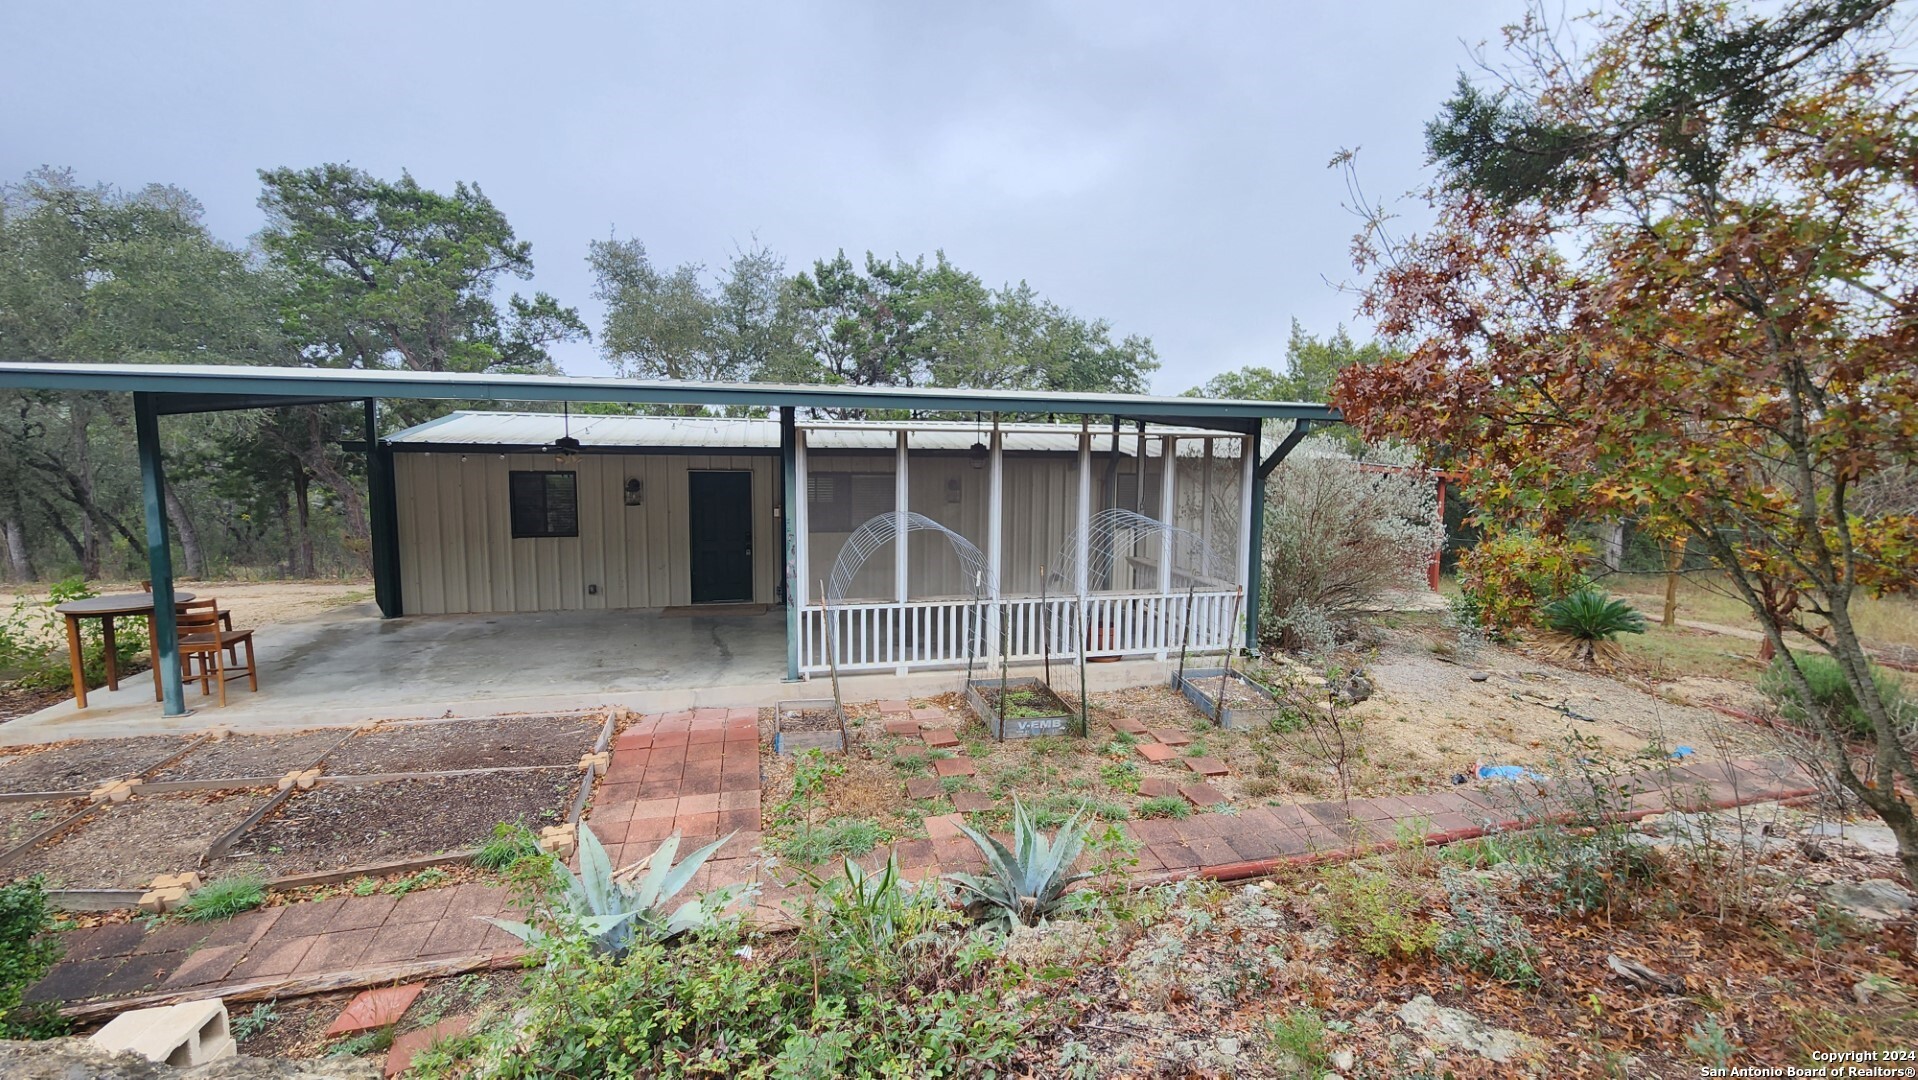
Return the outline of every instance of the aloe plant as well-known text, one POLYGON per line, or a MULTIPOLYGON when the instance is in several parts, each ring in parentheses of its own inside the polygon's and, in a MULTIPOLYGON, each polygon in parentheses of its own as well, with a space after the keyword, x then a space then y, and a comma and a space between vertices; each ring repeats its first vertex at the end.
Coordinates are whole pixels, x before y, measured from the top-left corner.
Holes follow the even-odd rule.
POLYGON ((1033 927, 1063 906, 1069 886, 1091 875, 1070 870, 1086 844, 1087 830, 1076 813, 1050 837, 1039 830, 1021 802, 1014 798, 1013 847, 1010 851, 998 840, 961 824, 960 829, 985 854, 987 873, 948 875, 963 897, 968 897, 967 909, 985 922, 1009 929, 1017 923, 1033 927))
MULTIPOLYGON (((684 902, 667 914, 664 905, 685 888, 706 860, 735 834, 720 838, 674 864, 681 838, 676 834, 667 839, 647 858, 616 874, 603 845, 583 822, 577 831, 581 873, 577 876, 562 865, 556 865, 556 877, 562 882, 556 915, 563 932, 581 933, 600 951, 618 957, 624 955, 638 939, 663 940, 713 923, 716 913, 732 899, 736 890, 725 888, 684 902)), ((547 932, 525 923, 492 918, 485 919, 529 944, 538 944, 549 936, 547 932)))

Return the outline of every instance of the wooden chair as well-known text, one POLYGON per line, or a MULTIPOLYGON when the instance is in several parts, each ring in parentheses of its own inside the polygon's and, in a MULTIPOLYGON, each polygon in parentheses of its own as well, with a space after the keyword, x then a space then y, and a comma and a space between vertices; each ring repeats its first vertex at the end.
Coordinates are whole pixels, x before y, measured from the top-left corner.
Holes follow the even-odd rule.
MULTIPOLYGON (((233 630, 232 618, 230 610, 218 608, 214 601, 199 601, 184 601, 176 603, 176 614, 185 611, 191 606, 210 608, 217 611, 222 629, 229 632, 233 630)), ((235 667, 239 666, 237 645, 228 649, 229 659, 235 667)), ((151 580, 142 580, 143 592, 152 593, 151 580)))
POLYGON ((238 664, 231 669, 226 662, 228 654, 243 646, 245 651, 244 671, 252 691, 258 692, 257 666, 251 630, 237 631, 224 628, 216 601, 209 599, 181 604, 176 617, 179 649, 185 680, 200 682, 203 695, 213 693, 213 686, 217 684, 220 706, 226 706, 226 682, 239 676, 238 664))

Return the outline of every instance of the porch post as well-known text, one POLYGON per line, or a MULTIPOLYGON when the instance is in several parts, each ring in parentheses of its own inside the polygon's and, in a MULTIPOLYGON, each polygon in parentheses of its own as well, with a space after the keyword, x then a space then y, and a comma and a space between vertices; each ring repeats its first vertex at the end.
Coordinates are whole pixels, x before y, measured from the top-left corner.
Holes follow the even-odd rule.
POLYGON ((1082 599, 1087 596, 1089 587, 1088 570, 1090 542, 1091 470, 1091 438, 1089 430, 1089 418, 1082 416, 1082 426, 1079 438, 1078 459, 1079 480, 1077 494, 1077 518, 1079 526, 1076 535, 1076 565, 1074 587, 1076 595, 1082 599))
POLYGON ((797 435, 794 406, 781 406, 779 415, 782 480, 782 496, 779 509, 783 528, 784 599, 786 603, 786 647, 788 667, 787 682, 796 681, 800 678, 799 661, 799 629, 801 593, 799 587, 799 571, 795 504, 803 501, 804 495, 800 488, 797 455, 797 435))
MULTIPOLYGON (((795 576, 794 599, 800 629, 796 639, 800 652, 801 669, 812 661, 814 642, 810 639, 814 629, 807 614, 811 585, 810 580, 809 502, 810 490, 806 431, 795 426, 793 459, 796 475, 794 500, 787 511, 795 538, 795 576)), ((822 616, 821 629, 826 629, 822 616)))
POLYGON ((897 674, 904 675, 908 672, 907 660, 906 605, 909 593, 908 561, 909 539, 907 515, 909 506, 908 459, 908 435, 905 429, 896 432, 896 452, 895 507, 896 521, 895 588, 897 604, 894 627, 894 638, 897 664, 895 669, 897 674))
MULTIPOLYGON (((1161 439, 1161 497, 1158 512, 1161 523, 1167 527, 1160 532, 1160 549, 1157 572, 1157 586, 1161 599, 1162 611, 1158 657, 1162 661, 1168 658, 1174 631, 1173 618, 1174 604, 1171 598, 1173 564, 1177 555, 1174 530, 1176 507, 1174 486, 1177 462, 1177 438, 1168 434, 1161 439)), ((1180 621, 1186 617, 1180 608, 1180 621)), ((1143 472, 1140 485, 1143 491, 1143 472)))
POLYGON ((1262 566, 1257 545, 1262 544, 1263 499, 1257 497, 1261 485, 1258 470, 1259 435, 1247 435, 1241 441, 1241 515, 1239 538, 1244 580, 1246 649, 1257 649, 1258 606, 1262 566))
MULTIPOLYGON (((1259 462, 1253 474, 1257 493, 1257 498, 1251 520, 1251 551, 1256 556, 1262 552, 1266 509, 1265 486, 1270 476, 1311 430, 1311 421, 1298 420, 1272 453, 1259 462)), ((1258 641, 1257 632, 1262 602, 1262 559, 1255 559, 1247 588, 1248 640, 1255 649, 1258 641)))
POLYGON ((138 457, 142 483, 151 589, 154 612, 151 622, 155 662, 159 665, 164 717, 187 716, 181 679, 169 530, 164 499, 165 482, 159 437, 157 405, 151 392, 136 392, 133 396, 138 457))
POLYGON ((987 526, 987 572, 990 579, 987 585, 990 602, 984 623, 984 634, 977 651, 983 656, 989 647, 995 647, 998 640, 999 604, 1002 594, 1004 498, 1003 437, 999 417, 995 412, 990 438, 989 455, 987 526))
POLYGON ((364 403, 364 436, 367 448, 368 506, 371 560, 376 604, 384 618, 394 618, 403 614, 397 522, 397 510, 392 449, 378 445, 377 398, 367 398, 364 403))

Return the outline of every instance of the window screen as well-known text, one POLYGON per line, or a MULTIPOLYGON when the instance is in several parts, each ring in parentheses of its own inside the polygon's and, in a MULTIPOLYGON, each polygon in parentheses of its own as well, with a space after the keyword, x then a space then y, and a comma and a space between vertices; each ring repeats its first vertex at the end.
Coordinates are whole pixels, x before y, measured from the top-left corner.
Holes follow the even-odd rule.
POLYGON ((807 480, 809 504, 809 527, 818 532, 849 533, 872 517, 893 511, 896 507, 895 476, 890 473, 856 472, 809 472, 807 480))
POLYGON ((511 471, 510 476, 512 538, 578 537, 577 474, 572 471, 511 471))

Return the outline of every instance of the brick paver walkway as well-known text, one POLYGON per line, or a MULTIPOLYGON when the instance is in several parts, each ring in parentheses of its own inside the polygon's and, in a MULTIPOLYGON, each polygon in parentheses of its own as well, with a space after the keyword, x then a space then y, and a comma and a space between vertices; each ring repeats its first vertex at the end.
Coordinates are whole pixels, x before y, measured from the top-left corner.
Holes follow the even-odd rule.
MULTIPOLYGON (((183 989, 212 995, 239 984, 279 977, 326 974, 434 958, 515 955, 519 942, 474 916, 505 914, 510 904, 504 889, 478 883, 400 896, 350 897, 264 909, 212 924, 113 925, 63 934, 67 956, 31 994, 34 999, 80 1000, 183 989)), ((619 866, 642 859, 674 832, 682 835, 682 854, 728 833, 738 834, 699 871, 690 888, 696 893, 753 879, 760 857, 761 783, 756 709, 701 709, 639 718, 618 737, 585 819, 619 866)), ((1252 876, 1284 865, 1348 857, 1416 835, 1431 843, 1456 842, 1560 813, 1570 792, 1554 785, 1481 783, 1432 794, 1197 812, 1184 819, 1130 821, 1123 827, 1140 844, 1138 873, 1144 877, 1252 876)), ((1783 760, 1754 759, 1725 763, 1686 763, 1631 778, 1627 816, 1801 797, 1814 790, 1796 766, 1783 760)), ((896 853, 906 877, 915 880, 982 866, 981 854, 956 828, 962 813, 928 819, 929 838, 903 840, 860 861, 871 867, 896 853)), ((793 888, 762 878, 761 919, 782 924, 793 888)), ((1195 802, 1209 804, 1216 793, 1197 778, 1179 789, 1195 802)))

